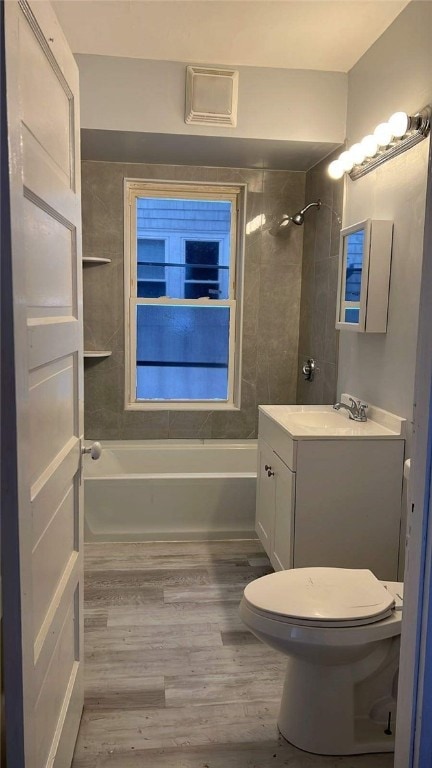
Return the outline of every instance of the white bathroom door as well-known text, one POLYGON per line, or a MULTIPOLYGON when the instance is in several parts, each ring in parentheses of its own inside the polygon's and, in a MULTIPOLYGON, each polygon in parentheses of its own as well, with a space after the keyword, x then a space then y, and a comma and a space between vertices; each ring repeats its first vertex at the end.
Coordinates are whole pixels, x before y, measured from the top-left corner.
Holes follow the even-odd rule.
POLYGON ((19 664, 4 662, 9 745, 8 764, 11 768, 65 768, 70 765, 83 706, 82 623, 82 489, 80 480, 83 415, 81 234, 78 71, 52 7, 46 0, 9 0, 5 4, 5 37, 9 147, 16 408, 16 453, 19 535, 7 543, 12 557, 16 549, 16 572, 21 600, 20 621, 5 616, 5 633, 14 633, 19 664))

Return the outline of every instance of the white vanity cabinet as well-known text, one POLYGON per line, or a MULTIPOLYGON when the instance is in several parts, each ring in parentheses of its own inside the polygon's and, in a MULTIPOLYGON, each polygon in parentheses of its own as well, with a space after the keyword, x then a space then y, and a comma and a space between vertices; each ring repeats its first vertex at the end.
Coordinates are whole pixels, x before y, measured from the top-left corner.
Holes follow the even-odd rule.
POLYGON ((282 570, 292 567, 293 557, 293 514, 295 483, 295 475, 264 440, 259 439, 259 469, 256 526, 256 530, 275 570, 282 570))
POLYGON ((401 438, 345 437, 328 439, 324 436, 293 439, 285 428, 264 412, 278 406, 261 406, 259 419, 257 508, 256 513, 256 531, 276 571, 293 567, 324 566, 352 568, 370 568, 379 579, 398 580, 399 539, 401 519, 404 442, 401 438))

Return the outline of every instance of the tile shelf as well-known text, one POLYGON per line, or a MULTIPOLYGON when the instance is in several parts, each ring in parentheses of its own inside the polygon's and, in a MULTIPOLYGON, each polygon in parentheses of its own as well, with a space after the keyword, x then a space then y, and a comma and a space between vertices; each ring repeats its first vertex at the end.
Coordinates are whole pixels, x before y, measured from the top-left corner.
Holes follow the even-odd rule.
POLYGON ((84 350, 83 354, 84 358, 103 358, 108 357, 112 355, 112 351, 106 350, 84 350))
POLYGON ((110 263, 112 259, 105 257, 97 257, 83 256, 82 258, 82 262, 84 263, 95 264, 101 264, 110 263))
MULTIPOLYGON (((102 359, 108 357, 112 355, 112 351, 108 350, 84 350, 83 355, 84 359, 102 359)), ((83 256, 82 259, 83 264, 97 265, 110 263, 112 259, 105 257, 99 257, 83 256)))

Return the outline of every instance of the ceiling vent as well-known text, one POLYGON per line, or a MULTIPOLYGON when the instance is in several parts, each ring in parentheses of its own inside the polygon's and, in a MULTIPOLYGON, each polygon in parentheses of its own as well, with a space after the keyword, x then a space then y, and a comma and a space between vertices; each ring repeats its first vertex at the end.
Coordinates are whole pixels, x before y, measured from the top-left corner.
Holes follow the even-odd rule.
POLYGON ((233 127, 237 126, 238 82, 238 71, 227 69, 188 66, 186 78, 186 96, 185 119, 186 124, 215 125, 233 127))

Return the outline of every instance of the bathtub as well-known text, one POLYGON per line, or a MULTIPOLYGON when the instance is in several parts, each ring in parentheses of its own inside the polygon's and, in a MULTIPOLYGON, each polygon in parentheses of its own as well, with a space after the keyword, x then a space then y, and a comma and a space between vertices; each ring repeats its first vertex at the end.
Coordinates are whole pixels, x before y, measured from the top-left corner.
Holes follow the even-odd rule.
POLYGON ((103 452, 100 460, 94 461, 88 455, 84 456, 85 537, 87 541, 125 541, 184 540, 226 538, 256 538, 254 527, 256 486, 257 441, 211 440, 148 440, 144 441, 103 441, 103 452))

